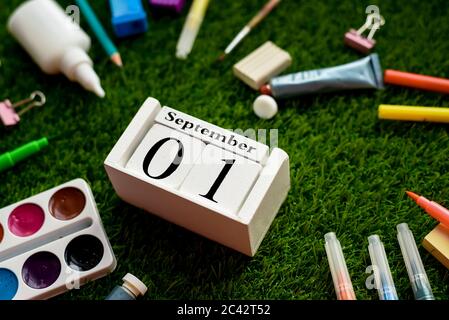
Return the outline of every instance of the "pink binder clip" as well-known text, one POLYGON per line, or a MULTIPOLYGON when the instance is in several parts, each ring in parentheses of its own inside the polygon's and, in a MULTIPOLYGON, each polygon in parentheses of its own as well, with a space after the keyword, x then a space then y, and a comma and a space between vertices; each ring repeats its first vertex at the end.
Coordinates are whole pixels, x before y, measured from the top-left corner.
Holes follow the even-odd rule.
POLYGON ((351 29, 345 34, 344 39, 345 44, 354 49, 365 54, 367 54, 372 50, 376 43, 376 42, 373 38, 375 33, 379 28, 385 24, 384 18, 380 15, 378 6, 371 5, 366 8, 366 13, 369 13, 365 23, 362 27, 357 30, 351 29), (365 37, 362 35, 367 29, 371 29, 367 37, 365 37))
POLYGON ((27 112, 35 107, 39 107, 44 105, 46 101, 46 97, 41 91, 36 91, 31 94, 29 98, 25 99, 13 104, 8 99, 0 103, 0 119, 5 127, 9 127, 13 126, 20 122, 20 116, 27 112), (16 109, 20 107, 26 105, 24 104, 29 104, 17 113, 16 109))

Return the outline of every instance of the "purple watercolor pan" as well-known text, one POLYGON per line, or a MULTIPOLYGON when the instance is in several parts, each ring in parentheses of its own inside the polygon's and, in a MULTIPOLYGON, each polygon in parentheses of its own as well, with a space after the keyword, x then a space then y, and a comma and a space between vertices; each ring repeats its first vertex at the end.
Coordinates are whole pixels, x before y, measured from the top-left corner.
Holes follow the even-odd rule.
POLYGON ((18 300, 47 299, 72 289, 77 288, 86 282, 91 281, 106 275, 113 271, 116 265, 116 259, 102 224, 93 195, 87 183, 81 179, 77 179, 1 209, 0 210, 0 300, 18 300))

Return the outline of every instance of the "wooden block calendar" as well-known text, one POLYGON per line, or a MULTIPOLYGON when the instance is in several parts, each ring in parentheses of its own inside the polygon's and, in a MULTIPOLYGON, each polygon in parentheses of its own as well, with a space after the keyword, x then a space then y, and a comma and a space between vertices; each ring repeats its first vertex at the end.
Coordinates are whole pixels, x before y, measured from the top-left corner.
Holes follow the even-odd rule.
POLYGON ((266 145, 168 107, 162 107, 156 99, 148 98, 140 108, 125 131, 115 145, 105 161, 105 169, 117 194, 125 201, 176 224, 250 256, 254 256, 273 220, 290 190, 289 158, 285 151, 278 148, 269 149, 266 145))

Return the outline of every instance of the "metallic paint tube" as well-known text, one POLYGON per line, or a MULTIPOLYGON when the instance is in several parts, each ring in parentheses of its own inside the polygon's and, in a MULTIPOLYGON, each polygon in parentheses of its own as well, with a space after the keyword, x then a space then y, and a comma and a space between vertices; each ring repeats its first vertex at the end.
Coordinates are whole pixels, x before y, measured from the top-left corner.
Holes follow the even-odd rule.
POLYGON ((288 98, 307 94, 359 89, 383 89, 383 74, 379 58, 377 54, 372 54, 366 57, 350 63, 333 67, 299 72, 277 77, 270 80, 269 84, 262 87, 261 92, 265 94, 270 94, 276 98, 288 98))

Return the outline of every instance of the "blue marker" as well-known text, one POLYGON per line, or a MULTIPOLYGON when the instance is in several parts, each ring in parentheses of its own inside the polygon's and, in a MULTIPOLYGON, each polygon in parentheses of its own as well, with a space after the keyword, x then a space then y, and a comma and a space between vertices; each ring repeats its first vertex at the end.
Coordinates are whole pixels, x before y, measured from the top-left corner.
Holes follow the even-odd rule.
POLYGON ((112 23, 114 31, 117 37, 121 37, 119 38, 130 36, 142 33, 147 31, 148 27, 147 15, 143 8, 141 0, 109 0, 111 10, 112 18, 112 23))
POLYGON ((390 270, 384 247, 378 235, 372 235, 368 237, 369 244, 368 248, 371 260, 372 265, 374 269, 374 273, 376 288, 378 291, 380 301, 381 300, 398 300, 398 296, 396 290, 390 270))

